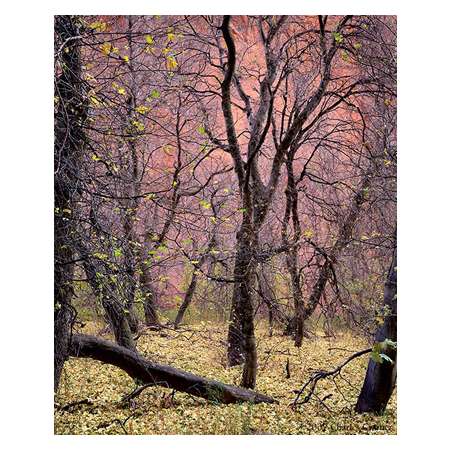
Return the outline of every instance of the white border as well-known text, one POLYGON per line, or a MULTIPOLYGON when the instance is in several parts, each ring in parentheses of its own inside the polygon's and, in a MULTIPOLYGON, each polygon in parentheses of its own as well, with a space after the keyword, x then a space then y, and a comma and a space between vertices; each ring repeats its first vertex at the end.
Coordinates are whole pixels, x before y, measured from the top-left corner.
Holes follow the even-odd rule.
POLYGON ((442 449, 447 429, 448 405, 446 332, 449 328, 448 243, 450 229, 448 221, 449 148, 445 134, 449 127, 448 100, 448 19, 442 2, 349 1, 256 1, 228 0, 223 7, 220 2, 163 2, 110 0, 106 2, 56 0, 51 2, 15 2, 4 9, 2 16, 1 85, 2 109, 5 114, 2 121, 1 232, 3 250, 1 255, 2 301, 2 409, 6 416, 2 432, 5 449, 38 446, 45 448, 104 448, 122 448, 131 438, 133 449, 158 445, 165 449, 250 446, 267 447, 275 445, 321 448, 373 448, 414 445, 442 449), (399 40, 399 374, 399 436, 242 436, 222 437, 204 436, 182 437, 154 436, 130 437, 79 437, 53 436, 52 403, 53 362, 52 353, 52 241, 53 174, 52 169, 52 103, 53 89, 52 70, 53 14, 194 14, 198 13, 221 14, 226 13, 237 14, 324 14, 398 14, 399 40))

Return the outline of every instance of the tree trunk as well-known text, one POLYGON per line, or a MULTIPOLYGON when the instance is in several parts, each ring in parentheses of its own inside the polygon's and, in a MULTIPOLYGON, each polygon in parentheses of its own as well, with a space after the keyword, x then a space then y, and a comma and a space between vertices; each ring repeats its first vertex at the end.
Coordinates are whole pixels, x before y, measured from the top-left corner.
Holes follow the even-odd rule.
MULTIPOLYGON (((380 364, 370 359, 363 386, 355 408, 357 412, 361 413, 368 412, 379 414, 383 413, 395 387, 396 381, 396 359, 397 353, 396 348, 388 347, 384 353, 392 359, 393 363, 383 360, 380 364)), ((397 257, 395 249, 384 290, 384 306, 389 308, 389 314, 385 319, 383 325, 379 327, 375 337, 376 342, 382 342, 386 339, 397 342, 397 257)))
MULTIPOLYGON (((142 178, 142 173, 140 173, 135 139, 130 139, 126 141, 126 153, 129 159, 125 180, 124 193, 130 197, 126 202, 126 211, 123 218, 124 238, 124 264, 127 278, 126 307, 128 311, 127 317, 131 331, 137 333, 139 326, 139 322, 135 307, 135 298, 137 281, 136 278, 136 270, 139 260, 139 256, 135 246, 138 240, 135 228, 136 217, 139 204, 140 182, 142 178)), ((138 89, 134 64, 134 43, 132 39, 134 21, 132 16, 128 16, 128 26, 127 39, 129 50, 129 61, 125 68, 129 71, 131 95, 127 99, 127 114, 124 123, 124 134, 129 134, 130 130, 129 125, 132 121, 136 106, 136 99, 138 89)))
POLYGON ((254 233, 250 226, 244 223, 237 234, 237 242, 238 250, 235 261, 234 275, 235 281, 234 286, 231 317, 228 334, 228 361, 230 366, 235 366, 245 361, 241 384, 243 387, 254 388, 256 381, 257 360, 256 347, 256 342, 254 332, 254 311, 251 293, 251 289, 254 276, 254 269, 251 256, 252 246, 256 241, 254 233))
POLYGON ((292 250, 288 252, 287 259, 287 264, 291 279, 292 294, 294 301, 294 310, 293 327, 294 343, 296 347, 300 347, 302 345, 304 333, 304 308, 302 294, 300 284, 300 274, 297 267, 297 252, 292 250))
POLYGON ((294 344, 297 347, 301 347, 302 343, 303 343, 304 333, 304 319, 303 306, 302 302, 297 302, 296 306, 295 319, 294 344))
POLYGON ((206 260, 209 253, 212 249, 216 243, 215 232, 214 232, 213 236, 209 243, 205 253, 201 255, 201 256, 198 262, 195 266, 192 275, 190 283, 184 297, 182 304, 181 304, 174 322, 174 328, 178 327, 182 321, 185 313, 191 302, 193 298, 197 284, 198 277, 198 273, 196 269, 202 267, 206 260))
POLYGON ((160 323, 157 312, 156 303, 155 305, 156 297, 156 292, 152 284, 152 282, 149 268, 143 262, 141 266, 140 286, 143 298, 143 305, 144 309, 145 321, 146 325, 152 327, 160 327, 160 323))
POLYGON ((176 390, 213 401, 227 404, 243 402, 260 403, 278 403, 276 400, 263 394, 201 377, 172 367, 154 363, 145 359, 137 353, 130 351, 111 342, 93 336, 76 334, 72 339, 70 355, 74 357, 82 357, 95 359, 120 368, 126 372, 130 377, 143 383, 158 385, 176 390))
POLYGON ((259 294, 267 308, 268 314, 269 337, 273 337, 273 330, 274 308, 275 298, 273 290, 273 278, 271 273, 267 269, 266 264, 262 263, 258 274, 258 284, 259 294))
POLYGON ((331 275, 331 262, 327 259, 320 269, 319 274, 309 297, 305 313, 305 319, 310 317, 313 313, 319 303, 320 299, 324 292, 327 283, 331 275))
POLYGON ((55 16, 55 29, 56 71, 55 96, 58 100, 55 113, 54 128, 54 158, 55 168, 54 191, 55 214, 54 223, 54 336, 54 392, 58 390, 60 378, 64 363, 68 355, 72 325, 75 318, 75 312, 71 305, 71 301, 73 294, 72 282, 74 269, 74 262, 73 236, 75 229, 73 208, 74 198, 77 194, 76 185, 76 173, 84 141, 83 123, 86 118, 86 108, 82 93, 80 51, 73 38, 79 35, 79 30, 73 16, 55 16))
POLYGON ((136 347, 127 317, 125 314, 123 306, 114 299, 104 298, 102 302, 106 315, 107 319, 111 326, 114 334, 115 340, 117 344, 126 348, 132 351, 135 351, 136 347))
MULTIPOLYGON (((124 294, 126 299, 125 306, 128 312, 127 317, 130 329, 132 333, 137 333, 139 326, 139 321, 135 306, 136 286, 137 281, 135 277, 137 256, 136 252, 133 247, 133 243, 137 241, 133 228, 135 212, 130 218, 128 214, 123 223, 125 237, 124 254, 124 264, 125 272, 123 279, 125 290, 124 294)), ((134 212, 137 208, 137 204, 135 206, 134 212)))
MULTIPOLYGON (((302 346, 304 331, 304 307, 301 284, 301 272, 298 267, 297 255, 298 251, 298 246, 293 246, 286 252, 286 263, 291 281, 291 287, 294 304, 294 316, 291 324, 294 341, 296 347, 302 346)), ((293 161, 297 147, 295 146, 289 150, 286 161, 287 181, 287 187, 285 191, 286 199, 286 204, 285 213, 282 225, 282 239, 284 245, 288 245, 288 224, 291 217, 294 231, 294 241, 298 242, 301 235, 298 207, 298 193, 295 180, 293 165, 293 161)))
POLYGON ((174 328, 178 327, 182 321, 185 313, 191 302, 196 288, 198 275, 194 269, 190 283, 186 292, 182 303, 179 309, 176 317, 174 323, 174 328))
POLYGON ((83 267, 88 281, 96 297, 101 303, 105 314, 105 318, 111 327, 117 343, 131 350, 135 350, 135 344, 129 322, 129 317, 120 301, 115 298, 115 293, 116 287, 110 284, 107 276, 102 276, 101 268, 96 267, 95 262, 90 256, 85 253, 87 251, 83 246, 79 246, 83 248, 83 267))

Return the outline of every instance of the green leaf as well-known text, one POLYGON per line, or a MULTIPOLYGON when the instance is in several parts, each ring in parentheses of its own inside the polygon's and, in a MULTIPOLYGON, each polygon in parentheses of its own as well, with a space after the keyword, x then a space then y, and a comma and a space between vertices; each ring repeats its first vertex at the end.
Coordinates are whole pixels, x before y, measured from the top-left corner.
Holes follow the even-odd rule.
POLYGON ((167 253, 169 251, 167 247, 164 245, 160 245, 156 250, 162 253, 167 253))
POLYGON ((178 67, 178 63, 176 59, 173 55, 169 55, 167 58, 166 65, 168 70, 172 71, 178 67))
POLYGON ((96 22, 92 22, 89 26, 92 30, 103 32, 105 31, 107 26, 106 23, 99 21, 94 21, 96 22))
POLYGON ((211 204, 208 201, 204 200, 200 200, 199 202, 200 206, 204 208, 205 209, 209 209, 211 208, 211 204))
POLYGON ((160 93, 157 89, 153 89, 150 94, 150 97, 154 99, 156 99, 160 97, 160 93))
POLYGON ((332 34, 333 34, 334 39, 337 44, 339 44, 343 42, 343 37, 341 33, 337 32, 333 32, 332 34))
POLYGON ((150 109, 150 108, 144 105, 139 105, 141 106, 136 107, 136 111, 141 114, 146 114, 150 109))
POLYGON ((373 346, 372 351, 378 354, 379 354, 384 350, 382 342, 376 342, 373 346))
POLYGON ((109 42, 104 42, 100 47, 101 50, 104 55, 108 56, 111 52, 112 48, 112 44, 109 42))

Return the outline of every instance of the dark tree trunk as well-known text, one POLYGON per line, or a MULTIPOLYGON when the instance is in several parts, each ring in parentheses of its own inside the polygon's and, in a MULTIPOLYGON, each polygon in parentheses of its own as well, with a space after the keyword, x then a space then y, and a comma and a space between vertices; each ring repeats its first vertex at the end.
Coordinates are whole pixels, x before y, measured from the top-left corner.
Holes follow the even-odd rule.
POLYGON ((72 325, 74 321, 75 315, 74 311, 70 304, 72 295, 70 291, 70 287, 57 288, 58 285, 64 285, 71 276, 71 272, 67 271, 64 273, 55 269, 55 286, 54 299, 55 303, 54 320, 54 391, 57 392, 61 375, 65 360, 67 359, 72 325))
POLYGON ((124 278, 125 294, 126 299, 125 304, 127 311, 127 318, 131 332, 133 333, 137 333, 139 326, 139 321, 135 306, 136 288, 137 281, 135 277, 137 256, 135 249, 134 251, 133 243, 137 241, 133 228, 135 213, 138 204, 134 204, 133 214, 130 218, 128 212, 124 222, 124 232, 126 241, 124 247, 124 262, 125 274, 124 278))
POLYGON ((270 304, 268 313, 269 329, 269 337, 272 337, 273 335, 273 310, 271 305, 270 304))
MULTIPOLYGON (((294 337, 295 346, 299 347, 302 345, 304 332, 304 307, 301 284, 301 272, 298 267, 297 257, 298 247, 293 245, 286 253, 286 263, 291 281, 291 287, 294 304, 294 317, 288 324, 294 337)), ((301 233, 298 209, 298 193, 294 175, 293 162, 296 150, 296 145, 289 150, 286 161, 287 181, 287 187, 285 192, 286 198, 286 204, 285 213, 282 226, 282 237, 284 245, 288 245, 288 224, 291 217, 294 230, 294 241, 298 242, 300 238, 301 233)))
POLYGON ((160 327, 161 325, 159 320, 157 311, 154 300, 154 294, 150 293, 149 289, 147 289, 146 294, 147 296, 144 303, 144 308, 145 322, 147 326, 152 327, 160 327))
POLYGON ((108 323, 111 325, 116 343, 132 351, 135 351, 136 347, 127 317, 125 314, 123 306, 114 299, 103 298, 102 301, 108 323))
POLYGON ((190 283, 184 297, 182 304, 181 304, 174 322, 174 328, 178 327, 182 321, 185 313, 191 302, 196 288, 198 275, 194 269, 190 283))
POLYGON ((263 262, 260 266, 260 270, 258 274, 258 284, 259 294, 267 308, 268 314, 269 336, 272 337, 273 333, 274 309, 274 305, 276 301, 275 296, 273 290, 273 278, 271 273, 267 269, 266 265, 263 262))
POLYGON ((212 238, 209 243, 205 253, 201 255, 199 260, 194 269, 191 279, 190 283, 184 297, 182 304, 181 304, 174 322, 174 328, 178 327, 182 321, 185 313, 191 302, 193 298, 197 284, 198 277, 198 273, 196 269, 202 267, 206 260, 209 253, 212 249, 216 243, 215 232, 212 238))
POLYGON ((321 267, 319 271, 319 274, 308 299, 307 306, 305 313, 305 319, 311 316, 315 310, 324 292, 327 283, 331 275, 331 263, 328 259, 321 267))
MULTIPOLYGON (((124 248, 124 264, 127 278, 126 307, 128 311, 127 318, 132 332, 137 333, 139 326, 139 322, 135 307, 135 300, 137 280, 136 277, 136 271, 139 261, 139 256, 135 246, 138 240, 135 228, 135 221, 139 203, 140 182, 142 175, 139 171, 139 166, 138 157, 136 149, 136 141, 130 138, 126 143, 129 160, 128 168, 125 180, 125 193, 131 198, 126 201, 126 212, 123 218, 123 223, 125 243, 124 248)), ((131 94, 127 100, 127 115, 124 125, 124 134, 129 134, 129 123, 133 120, 133 116, 136 107, 137 87, 133 55, 134 51, 134 44, 132 38, 133 20, 133 16, 128 16, 128 27, 127 38, 129 50, 129 61, 125 68, 129 70, 131 94)))
POLYGON ((303 343, 304 333, 304 318, 303 307, 302 302, 297 302, 299 303, 295 305, 296 309, 295 320, 294 343, 296 347, 301 347, 302 343, 303 343))
POLYGON ((302 294, 300 284, 300 274, 297 267, 297 257, 296 252, 291 251, 287 257, 287 263, 291 278, 292 293, 294 301, 294 316, 292 326, 292 330, 294 338, 294 343, 296 347, 300 347, 302 345, 304 333, 304 308, 302 294))
POLYGON ((153 286, 150 272, 149 268, 143 263, 141 267, 140 287, 143 298, 143 303, 145 319, 145 325, 152 327, 160 327, 160 322, 158 316, 156 305, 156 291, 153 286))
MULTIPOLYGON (((388 347, 384 353, 392 359, 393 363, 383 360, 380 364, 370 359, 363 386, 355 408, 357 412, 361 413, 368 412, 379 414, 383 413, 395 387, 396 381, 396 359, 397 353, 396 348, 388 347)), ((397 256, 395 250, 385 285, 384 294, 384 306, 389 308, 389 314, 385 319, 383 324, 378 330, 375 338, 376 342, 382 342, 386 339, 397 342, 397 256)))
POLYGON ((184 392, 213 401, 227 404, 243 402, 260 403, 277 403, 276 400, 263 394, 201 377, 172 367, 154 363, 145 359, 137 353, 128 350, 113 343, 93 336, 77 334, 73 336, 70 355, 74 357, 83 357, 95 359, 120 368, 126 372, 130 377, 143 383, 158 385, 184 392))
POLYGON ((242 364, 244 360, 243 340, 242 323, 242 316, 240 309, 241 304, 234 301, 237 297, 234 292, 236 288, 234 288, 230 315, 230 324, 229 324, 227 340, 228 346, 227 354, 228 360, 228 365, 231 367, 242 364))
POLYGON ((55 168, 54 191, 55 212, 54 225, 54 337, 54 391, 58 390, 60 378, 64 363, 68 355, 72 325, 75 318, 75 312, 71 305, 73 293, 72 283, 74 268, 73 234, 75 229, 74 222, 74 198, 77 194, 76 185, 76 173, 84 141, 82 126, 86 116, 86 108, 82 93, 80 51, 73 38, 80 33, 73 16, 55 16, 55 47, 57 62, 56 67, 55 98, 58 99, 55 115, 54 158, 55 168))
POLYGON ((138 315, 134 306, 134 303, 130 304, 131 303, 127 302, 126 309, 127 309, 126 316, 129 326, 131 333, 137 334, 136 333, 138 332, 139 328, 139 320, 138 315))
POLYGON ((108 282, 108 276, 102 276, 101 268, 96 267, 94 260, 85 254, 86 249, 83 249, 84 259, 83 266, 86 276, 94 294, 101 303, 105 314, 105 319, 111 327, 117 343, 131 350, 135 350, 135 343, 132 335, 132 331, 129 322, 129 317, 126 313, 124 307, 119 300, 115 299, 115 293, 116 287, 108 282))
POLYGON ((256 344, 254 332, 254 308, 251 293, 251 289, 254 277, 254 269, 251 255, 252 247, 256 241, 254 233, 250 226, 244 223, 237 235, 237 242, 238 250, 235 261, 234 276, 235 279, 231 315, 231 319, 228 332, 228 362, 230 366, 234 366, 244 362, 244 367, 241 384, 245 387, 250 388, 254 388, 256 381, 257 359, 256 348, 256 344))

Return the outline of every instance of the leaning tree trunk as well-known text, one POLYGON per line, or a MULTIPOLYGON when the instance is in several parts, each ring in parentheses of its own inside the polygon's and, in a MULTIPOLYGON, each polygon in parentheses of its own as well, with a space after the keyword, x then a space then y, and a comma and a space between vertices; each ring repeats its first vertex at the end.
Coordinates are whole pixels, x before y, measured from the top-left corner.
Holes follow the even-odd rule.
POLYGON ((97 299, 101 302, 105 315, 105 319, 112 329, 116 342, 120 345, 131 350, 135 350, 135 344, 127 315, 123 305, 115 297, 116 286, 108 282, 108 277, 103 275, 99 267, 96 266, 94 260, 86 252, 88 251, 81 245, 78 246, 83 249, 83 267, 88 281, 97 299))
POLYGON ((196 270, 194 270, 191 279, 190 283, 184 297, 182 304, 181 304, 174 322, 174 329, 178 328, 184 317, 184 315, 192 300, 194 295, 197 283, 198 275, 196 270))
MULTIPOLYGON (((366 374, 364 383, 356 405, 356 411, 360 413, 369 412, 379 414, 383 413, 395 387, 396 379, 396 364, 397 350, 392 346, 388 346, 384 352, 393 361, 392 363, 383 359, 381 363, 370 360, 366 374)), ((386 339, 397 342, 397 257, 395 249, 384 290, 384 306, 388 308, 389 313, 385 319, 383 324, 378 330, 375 337, 376 342, 382 342, 386 339)))
POLYGON ((202 267, 209 253, 215 244, 215 238, 213 237, 209 243, 205 253, 201 255, 201 256, 198 262, 195 266, 192 275, 190 283, 184 297, 182 304, 181 304, 174 322, 174 328, 177 328, 179 326, 183 319, 186 311, 192 301, 195 291, 197 284, 198 277, 198 273, 197 269, 202 267))
POLYGON ((111 342, 90 335, 75 334, 72 339, 70 355, 74 357, 82 357, 95 359, 120 368, 136 381, 149 385, 157 385, 173 389, 216 402, 227 404, 244 402, 259 403, 279 403, 274 399, 260 393, 208 379, 168 366, 157 364, 145 359, 137 353, 130 351, 111 342))
POLYGON ((105 311, 107 320, 111 326, 114 334, 115 340, 118 344, 132 351, 136 350, 136 345, 132 335, 132 333, 128 319, 125 313, 123 305, 113 298, 109 298, 107 295, 102 298, 102 304, 105 311))
POLYGON ((363 204, 367 201, 366 192, 370 185, 370 176, 366 175, 359 189, 353 198, 350 207, 344 220, 339 230, 338 236, 330 252, 326 257, 326 261, 321 266, 318 277, 307 302, 304 308, 304 318, 305 320, 311 316, 315 310, 325 290, 328 281, 332 274, 332 265, 336 262, 342 251, 351 241, 354 227, 361 211, 363 204))
POLYGON ((55 78, 55 99, 57 99, 54 124, 55 129, 54 144, 55 173, 54 186, 55 217, 54 222, 54 261, 54 391, 58 390, 60 378, 64 363, 68 355, 72 325, 75 317, 75 312, 71 304, 73 293, 72 283, 74 268, 73 260, 74 256, 73 242, 74 224, 74 197, 77 193, 76 188, 76 182, 77 170, 84 140, 82 127, 86 117, 86 108, 82 93, 81 67, 79 46, 74 38, 79 35, 80 31, 75 22, 73 16, 55 16, 55 49, 56 53, 55 78))

